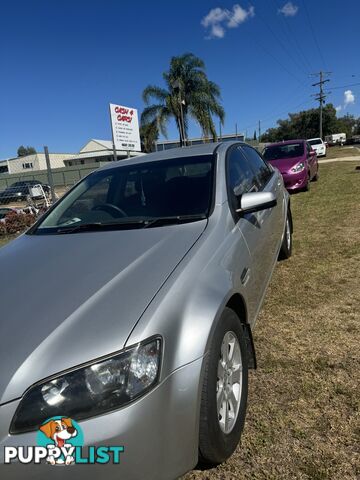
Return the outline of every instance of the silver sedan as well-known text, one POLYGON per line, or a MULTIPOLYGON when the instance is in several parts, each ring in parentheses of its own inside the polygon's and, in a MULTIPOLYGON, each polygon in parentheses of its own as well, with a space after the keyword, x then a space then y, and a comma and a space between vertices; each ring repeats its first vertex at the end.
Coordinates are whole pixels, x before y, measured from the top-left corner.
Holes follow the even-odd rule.
POLYGON ((67 417, 55 429, 68 430, 67 439, 76 434, 71 419, 82 429, 84 447, 118 445, 125 447, 120 463, 110 462, 99 465, 74 465, 66 471, 66 476, 90 480, 102 475, 107 479, 174 479, 191 469, 199 462, 214 465, 225 461, 236 448, 244 425, 248 390, 248 370, 257 367, 252 331, 277 259, 290 257, 292 242, 292 222, 289 199, 279 172, 265 162, 255 149, 243 143, 225 142, 154 153, 136 159, 117 162, 95 171, 76 185, 26 233, 0 250, 1 279, 0 366, 0 478, 63 478, 63 468, 17 463, 4 465, 4 446, 35 446, 40 426, 56 443, 61 436, 52 432, 47 419, 67 417), (27 293, 26 299, 19 301, 18 291, 27 293))

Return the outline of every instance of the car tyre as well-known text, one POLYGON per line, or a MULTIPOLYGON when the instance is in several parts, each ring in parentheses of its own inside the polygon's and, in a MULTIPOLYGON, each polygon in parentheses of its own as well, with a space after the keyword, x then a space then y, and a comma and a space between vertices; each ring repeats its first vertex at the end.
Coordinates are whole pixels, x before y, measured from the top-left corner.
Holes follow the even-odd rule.
POLYGON ((287 218, 286 220, 282 243, 281 246, 279 254, 279 260, 284 260, 290 258, 290 257, 292 253, 292 231, 293 233, 292 220, 291 212, 292 211, 288 210, 287 218))
POLYGON ((308 178, 307 183, 303 189, 304 192, 309 192, 310 190, 310 181, 311 183, 310 173, 308 173, 308 178))
POLYGON ((239 442, 245 421, 248 390, 248 360, 246 342, 242 324, 235 312, 229 308, 225 308, 214 333, 209 353, 207 357, 204 374, 200 413, 199 446, 199 463, 207 466, 220 464, 232 455, 239 442))
POLYGON ((314 175, 313 180, 314 182, 318 181, 319 177, 319 167, 317 164, 317 170, 315 176, 314 175))

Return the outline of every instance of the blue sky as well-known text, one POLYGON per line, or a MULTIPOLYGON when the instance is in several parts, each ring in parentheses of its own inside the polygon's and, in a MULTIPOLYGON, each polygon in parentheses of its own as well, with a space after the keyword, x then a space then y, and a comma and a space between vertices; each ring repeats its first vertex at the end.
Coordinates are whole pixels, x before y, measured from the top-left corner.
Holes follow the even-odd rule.
MULTIPOLYGON (((238 130, 252 135, 260 119, 263 131, 290 112, 316 106, 310 95, 317 91, 310 85, 317 80, 308 75, 321 70, 332 71, 328 101, 341 108, 340 114, 350 113, 360 117, 360 85, 347 86, 360 82, 359 48, 360 2, 356 0, 295 0, 291 2, 277 0, 221 1, 183 0, 179 2, 160 0, 127 2, 119 0, 14 0, 2 2, 0 21, 1 84, 0 91, 0 159, 14 156, 19 145, 32 145, 39 150, 46 144, 52 152, 76 152, 91 138, 111 139, 108 111, 108 102, 124 104, 143 110, 142 91, 147 84, 162 84, 162 73, 167 67, 171 56, 191 51, 205 61, 209 78, 220 85, 226 117, 223 133, 233 133, 237 122, 238 130)), ((201 133, 196 124, 191 124, 190 134, 197 136, 201 133)), ((175 127, 169 124, 169 138, 177 138, 175 127)))

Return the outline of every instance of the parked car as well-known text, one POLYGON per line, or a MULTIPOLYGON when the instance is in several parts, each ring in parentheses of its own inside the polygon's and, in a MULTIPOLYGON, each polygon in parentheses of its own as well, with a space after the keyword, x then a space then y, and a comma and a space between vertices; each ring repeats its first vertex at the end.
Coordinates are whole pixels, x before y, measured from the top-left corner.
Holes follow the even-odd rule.
MULTIPOLYGON (((0 265, 5 274, 0 277, 1 309, 0 363, 4 366, 0 379, 0 458, 5 446, 34 445, 37 429, 49 418, 58 415, 75 419, 81 425, 86 445, 126 445, 120 465, 102 465, 102 475, 108 479, 176 479, 198 463, 217 464, 227 459, 237 447, 244 424, 248 389, 248 370, 257 367, 252 332, 278 257, 289 258, 292 248, 292 221, 289 197, 278 170, 267 164, 256 150, 244 143, 222 142, 169 150, 111 164, 95 171, 76 185, 24 235, 0 249, 0 265), (29 301, 18 302, 18 291, 26 291, 29 301)), ((20 478, 31 473, 31 465, 16 464, 11 471, 20 478)), ((49 479, 48 469, 36 468, 36 479, 49 479)), ((87 479, 97 479, 98 471, 85 467, 87 479)))
POLYGON ((50 188, 48 184, 44 184, 40 181, 34 180, 29 180, 23 181, 16 182, 4 190, 0 192, 0 203, 5 204, 10 202, 15 201, 25 200, 29 194, 29 187, 41 184, 46 194, 50 194, 50 188))
POLYGON ((326 157, 326 142, 325 142, 320 138, 312 138, 307 140, 307 142, 311 145, 312 149, 316 152, 318 158, 319 157, 321 156, 326 157))
POLYGON ((272 144, 265 147, 263 154, 264 159, 279 170, 283 177, 285 185, 288 191, 296 191, 303 190, 308 191, 312 180, 317 181, 319 176, 317 155, 306 140, 290 140, 272 144))

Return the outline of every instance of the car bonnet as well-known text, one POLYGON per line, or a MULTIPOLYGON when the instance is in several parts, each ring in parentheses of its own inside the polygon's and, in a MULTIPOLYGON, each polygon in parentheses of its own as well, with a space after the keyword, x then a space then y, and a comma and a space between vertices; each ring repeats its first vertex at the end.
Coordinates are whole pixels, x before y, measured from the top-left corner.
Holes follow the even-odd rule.
POLYGON ((208 222, 205 220, 187 224, 137 230, 38 236, 24 235, 7 246, 0 249, 0 263, 1 267, 0 286, 1 295, 0 312, 0 362, 2 366, 0 380, 0 404, 20 397, 29 386, 49 376, 122 349, 129 335, 144 311, 168 277, 202 233, 208 222))

